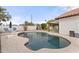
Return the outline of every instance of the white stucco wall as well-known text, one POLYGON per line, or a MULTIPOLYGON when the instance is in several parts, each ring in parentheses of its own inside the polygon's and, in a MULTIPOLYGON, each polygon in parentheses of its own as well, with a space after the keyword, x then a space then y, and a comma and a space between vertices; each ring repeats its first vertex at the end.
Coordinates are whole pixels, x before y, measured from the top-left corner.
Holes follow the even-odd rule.
POLYGON ((27 26, 27 30, 36 30, 36 26, 27 26))
MULTIPOLYGON (((27 30, 36 30, 36 26, 27 26, 27 30)), ((24 31, 24 26, 18 26, 17 30, 20 31, 24 31)))
MULTIPOLYGON (((16 31, 24 31, 24 26, 12 26, 13 29, 13 27, 16 28, 16 31)), ((0 28, 0 32, 7 32, 3 29, 5 28, 8 28, 8 31, 10 29, 9 26, 5 26, 1 25, 0 28)), ((27 26, 27 30, 36 30, 36 26, 27 26)))
POLYGON ((62 34, 69 35, 69 31, 71 30, 76 32, 74 33, 79 33, 79 16, 74 16, 70 17, 61 19, 59 19, 59 33, 62 34))
POLYGON ((17 31, 24 31, 24 26, 17 26, 16 29, 17 27, 17 31))

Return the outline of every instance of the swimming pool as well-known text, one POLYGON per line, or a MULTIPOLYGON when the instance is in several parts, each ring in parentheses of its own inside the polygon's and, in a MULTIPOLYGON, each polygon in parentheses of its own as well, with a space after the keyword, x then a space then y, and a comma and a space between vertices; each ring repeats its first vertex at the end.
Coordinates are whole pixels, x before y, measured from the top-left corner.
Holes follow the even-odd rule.
POLYGON ((29 38, 29 42, 25 44, 26 47, 34 51, 44 48, 48 48, 55 49, 64 48, 70 45, 71 42, 66 39, 62 37, 54 36, 44 32, 26 32, 22 33, 19 33, 19 37, 20 36, 24 37, 29 38))

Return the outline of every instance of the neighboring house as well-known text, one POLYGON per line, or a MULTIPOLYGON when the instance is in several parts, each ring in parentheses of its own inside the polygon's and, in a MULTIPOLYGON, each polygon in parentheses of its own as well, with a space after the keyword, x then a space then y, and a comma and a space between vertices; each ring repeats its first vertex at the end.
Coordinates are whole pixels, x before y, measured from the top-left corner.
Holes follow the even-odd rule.
POLYGON ((59 24, 58 20, 53 20, 50 22, 48 22, 48 25, 49 29, 55 32, 59 32, 59 24))
POLYGON ((72 10, 63 14, 56 18, 56 20, 59 20, 59 32, 60 34, 71 35, 69 33, 71 32, 69 31, 74 31, 75 33, 79 33, 79 8, 72 10))

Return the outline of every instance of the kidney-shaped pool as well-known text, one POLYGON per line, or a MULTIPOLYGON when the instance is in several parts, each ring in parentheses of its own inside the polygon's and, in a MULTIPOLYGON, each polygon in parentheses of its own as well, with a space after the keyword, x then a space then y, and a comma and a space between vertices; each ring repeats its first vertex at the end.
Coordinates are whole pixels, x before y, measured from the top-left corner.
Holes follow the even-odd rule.
POLYGON ((29 42, 25 44, 25 46, 34 51, 44 48, 48 48, 55 49, 64 48, 70 45, 71 42, 66 39, 62 37, 50 35, 50 34, 42 32, 25 32, 17 34, 20 36, 29 38, 29 42))

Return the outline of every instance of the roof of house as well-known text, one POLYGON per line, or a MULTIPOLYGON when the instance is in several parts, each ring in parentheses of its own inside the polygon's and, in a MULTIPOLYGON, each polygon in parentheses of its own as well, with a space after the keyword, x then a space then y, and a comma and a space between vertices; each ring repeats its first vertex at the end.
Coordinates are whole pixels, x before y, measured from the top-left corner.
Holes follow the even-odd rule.
POLYGON ((54 20, 48 23, 49 24, 58 24, 59 22, 59 20, 54 20))
POLYGON ((60 19, 70 17, 74 16, 79 15, 79 8, 72 10, 61 15, 54 19, 60 19))

